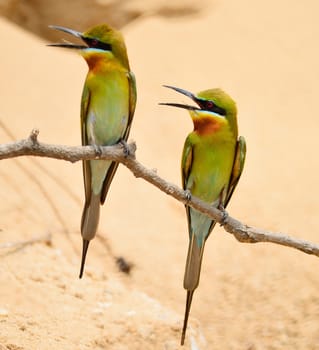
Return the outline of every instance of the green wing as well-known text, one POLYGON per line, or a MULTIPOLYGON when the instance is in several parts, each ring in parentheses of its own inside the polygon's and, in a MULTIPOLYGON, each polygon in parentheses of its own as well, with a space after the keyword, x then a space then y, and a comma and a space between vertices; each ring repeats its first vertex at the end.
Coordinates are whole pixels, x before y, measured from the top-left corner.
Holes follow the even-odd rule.
MULTIPOLYGON (((128 72, 127 78, 128 76, 129 94, 129 109, 128 122, 127 127, 122 138, 123 140, 127 141, 129 134, 134 114, 135 110, 136 102, 136 84, 135 77, 133 73, 134 72, 128 72)), ((119 164, 118 162, 112 162, 107 172, 103 185, 101 193, 101 204, 104 204, 108 190, 112 181, 119 164)))
POLYGON ((185 142, 184 147, 182 155, 181 169, 182 173, 182 181, 183 189, 186 190, 187 188, 187 184, 189 176, 191 171, 193 160, 193 145, 188 136, 185 142))
MULTIPOLYGON (((88 142, 86 128, 86 120, 90 103, 91 94, 89 90, 86 85, 85 85, 83 90, 81 104, 81 129, 82 145, 88 145, 88 142)), ((83 165, 83 172, 84 182, 85 196, 87 201, 89 201, 91 194, 91 172, 90 165, 89 161, 82 161, 83 165)))
MULTIPOLYGON (((184 190, 187 190, 187 184, 189 176, 191 171, 193 160, 193 147, 194 147, 189 137, 188 136, 185 142, 183 151, 182 156, 181 168, 182 176, 182 185, 184 190)), ((190 224, 191 226, 190 211, 190 207, 186 205, 185 205, 187 216, 189 233, 191 233, 191 229, 190 224)))
POLYGON ((128 74, 129 92, 129 112, 128 125, 124 135, 123 138, 125 141, 127 140, 129 135, 132 122, 135 110, 137 97, 136 85, 136 81, 135 76, 133 72, 129 72, 128 74))
POLYGON ((244 137, 240 136, 237 142, 235 155, 232 172, 226 197, 224 207, 226 207, 234 191, 241 176, 244 166, 246 154, 246 143, 244 137))

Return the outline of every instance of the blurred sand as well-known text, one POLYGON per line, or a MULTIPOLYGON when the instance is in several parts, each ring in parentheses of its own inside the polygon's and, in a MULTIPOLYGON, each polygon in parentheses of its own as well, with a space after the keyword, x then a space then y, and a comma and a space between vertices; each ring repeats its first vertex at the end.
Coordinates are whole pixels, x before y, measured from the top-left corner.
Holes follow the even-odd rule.
MULTIPOLYGON (((231 215, 248 224, 318 242, 318 225, 319 191, 317 181, 319 168, 318 149, 319 145, 317 112, 319 71, 318 20, 319 3, 313 0, 306 3, 287 1, 219 0, 197 16, 176 19, 150 18, 138 20, 124 29, 131 65, 138 82, 138 103, 131 135, 138 145, 137 159, 169 181, 180 184, 180 155, 185 137, 193 126, 186 112, 158 106, 158 102, 187 100, 161 87, 163 83, 175 85, 195 92, 209 87, 221 87, 234 97, 238 104, 240 134, 245 136, 248 146, 247 162, 241 181, 228 209, 231 215)), ((78 280, 81 243, 79 228, 83 197, 81 165, 52 160, 24 158, 1 161, 0 172, 0 245, 30 239, 51 232, 53 245, 35 244, 9 254, 7 249, 0 249, 0 349, 169 349, 179 349, 180 330, 184 312, 185 294, 182 284, 187 245, 187 225, 183 206, 140 179, 136 179, 126 168, 120 167, 102 212, 99 234, 105 237, 115 256, 123 256, 134 264, 131 276, 119 272, 110 253, 98 239, 91 244, 84 279, 78 280)), ((218 226, 207 242, 200 285, 194 297, 185 349, 319 349, 319 289, 318 259, 294 250, 270 244, 241 244, 218 226)), ((80 145, 79 102, 87 68, 85 62, 74 53, 47 47, 44 42, 2 19, 0 23, 1 58, 0 121, 10 128, 16 139, 26 138, 33 127, 41 129, 39 138, 42 142, 80 145)), ((10 141, 8 135, 0 128, 1 143, 10 141)))

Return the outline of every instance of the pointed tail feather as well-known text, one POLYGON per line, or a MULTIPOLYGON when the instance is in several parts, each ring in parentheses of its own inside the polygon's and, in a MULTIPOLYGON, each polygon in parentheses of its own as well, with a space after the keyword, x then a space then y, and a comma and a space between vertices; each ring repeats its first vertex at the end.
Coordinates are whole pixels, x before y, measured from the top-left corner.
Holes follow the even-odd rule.
POLYGON ((193 234, 189 242, 188 252, 185 270, 184 279, 184 288, 189 291, 194 291, 197 287, 199 283, 201 267, 202 260, 205 242, 199 248, 195 235, 193 234))
POLYGON ((200 277, 201 265, 203 254, 205 241, 199 248, 195 235, 193 234, 189 243, 188 252, 185 270, 184 279, 184 287, 187 291, 187 295, 185 311, 184 321, 181 339, 181 345, 185 344, 184 343, 189 315, 193 296, 194 291, 198 286, 200 277))
POLYGON ((181 345, 184 345, 185 338, 188 321, 188 319, 190 311, 192 299, 194 291, 187 291, 186 305, 185 310, 184 322, 182 332, 181 341, 181 345))
POLYGON ((82 256, 81 261, 81 265, 80 269, 79 278, 81 279, 83 274, 84 268, 86 257, 87 252, 90 241, 89 240, 85 240, 83 239, 82 256))
POLYGON ((81 233, 83 240, 83 247, 80 272, 79 278, 82 278, 85 262, 85 260, 90 240, 94 238, 97 230, 99 221, 100 205, 100 194, 97 195, 92 192, 90 197, 88 201, 86 201, 84 207, 82 215, 81 226, 81 233))

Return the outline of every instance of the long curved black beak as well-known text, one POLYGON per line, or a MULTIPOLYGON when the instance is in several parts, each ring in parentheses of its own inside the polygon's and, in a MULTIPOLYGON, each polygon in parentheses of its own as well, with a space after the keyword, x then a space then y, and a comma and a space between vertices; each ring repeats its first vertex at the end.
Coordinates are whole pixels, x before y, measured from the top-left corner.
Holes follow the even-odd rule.
MULTIPOLYGON (((61 31, 74 36, 83 40, 83 38, 82 33, 79 32, 75 30, 60 26, 53 25, 49 25, 49 28, 61 31)), ((48 44, 47 46, 59 47, 75 49, 83 49, 88 47, 85 45, 74 44, 66 41, 63 43, 56 43, 48 44)))
MULTIPOLYGON (((198 100, 195 96, 195 95, 188 91, 183 89, 172 86, 166 85, 164 85, 162 86, 176 91, 190 98, 196 103, 198 104, 198 100)), ((201 109, 197 107, 185 104, 173 103, 159 103, 159 105, 166 105, 181 108, 189 110, 196 110, 201 109)))
POLYGON ((186 90, 176 87, 168 85, 164 85, 162 86, 176 91, 188 97, 189 97, 196 102, 196 97, 190 92, 186 90))

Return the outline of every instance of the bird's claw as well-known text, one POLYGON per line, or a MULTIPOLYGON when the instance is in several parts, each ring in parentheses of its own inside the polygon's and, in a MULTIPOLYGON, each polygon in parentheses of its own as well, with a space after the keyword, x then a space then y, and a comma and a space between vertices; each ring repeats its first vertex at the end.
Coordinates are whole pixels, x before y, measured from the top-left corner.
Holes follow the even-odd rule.
POLYGON ((101 157, 102 153, 102 149, 101 146, 95 144, 93 145, 92 145, 94 149, 96 158, 97 158, 101 157))
POLYGON ((118 142, 122 145, 123 149, 124 156, 126 157, 130 156, 130 150, 128 144, 128 143, 124 140, 123 139, 118 142))
POLYGON ((188 189, 184 191, 186 201, 189 202, 191 200, 192 196, 191 191, 190 193, 190 189, 189 191, 188 189))
POLYGON ((228 212, 225 209, 223 205, 219 205, 218 209, 222 212, 222 218, 220 224, 220 226, 225 226, 227 224, 227 220, 229 216, 228 212))

